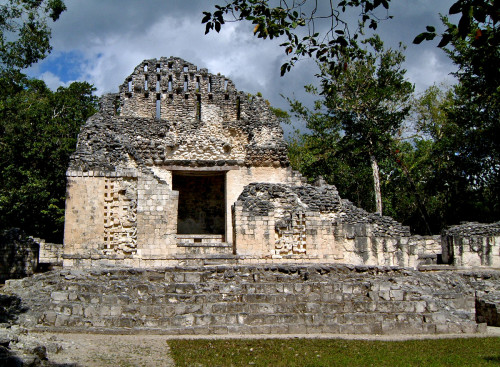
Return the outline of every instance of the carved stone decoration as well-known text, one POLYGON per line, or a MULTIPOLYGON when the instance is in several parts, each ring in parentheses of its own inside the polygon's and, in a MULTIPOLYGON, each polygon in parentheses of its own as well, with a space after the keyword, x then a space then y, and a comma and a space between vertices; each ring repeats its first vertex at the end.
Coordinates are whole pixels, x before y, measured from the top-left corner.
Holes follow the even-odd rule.
POLYGON ((276 239, 275 243, 274 256, 303 255, 307 254, 306 247, 306 218, 305 213, 301 211, 290 213, 290 218, 277 221, 275 228, 276 232, 276 239))
POLYGON ((130 255, 136 253, 137 249, 137 227, 136 223, 137 209, 137 185, 135 179, 121 178, 107 178, 105 181, 104 206, 104 243, 103 254, 115 254, 130 255))

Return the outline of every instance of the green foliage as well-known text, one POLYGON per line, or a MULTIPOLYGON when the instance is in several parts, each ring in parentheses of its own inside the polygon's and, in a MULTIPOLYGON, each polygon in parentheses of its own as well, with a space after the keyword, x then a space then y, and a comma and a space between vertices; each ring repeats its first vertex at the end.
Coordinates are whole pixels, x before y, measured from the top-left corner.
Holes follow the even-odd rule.
POLYGON ((301 57, 313 57, 322 63, 328 62, 331 70, 341 71, 343 63, 337 62, 339 57, 348 53, 353 57, 360 57, 363 53, 358 49, 357 41, 362 29, 368 24, 369 28, 375 30, 380 20, 390 18, 390 16, 380 17, 381 13, 375 14, 374 10, 389 9, 389 0, 344 0, 337 3, 330 2, 323 4, 327 6, 326 10, 320 9, 317 0, 284 0, 277 2, 265 0, 232 0, 223 5, 215 5, 215 12, 204 12, 202 23, 206 24, 206 34, 214 29, 217 33, 226 22, 235 21, 248 21, 255 25, 253 32, 255 36, 261 39, 283 37, 287 39, 281 45, 287 55, 291 55, 288 61, 281 66, 281 76, 289 71, 296 61, 301 57), (354 26, 349 24, 345 15, 346 11, 355 11, 360 15, 354 26), (326 21, 326 31, 321 33, 316 30, 325 28, 322 21, 326 21), (303 28, 305 36, 301 35, 303 28))
POLYGON ((0 4, 0 69, 22 69, 28 67, 47 56, 51 49, 50 43, 51 31, 47 23, 49 18, 53 21, 57 20, 66 7, 62 0, 7 0, 0 4))
POLYGON ((457 67, 456 77, 458 82, 440 108, 443 113, 433 126, 437 127, 435 132, 431 135, 434 142, 432 161, 438 163, 439 174, 435 174, 436 184, 441 186, 445 192, 446 206, 443 210, 446 222, 453 223, 465 220, 492 221, 500 219, 500 134, 500 88, 498 82, 500 78, 500 38, 498 26, 498 6, 493 10, 494 1, 480 1, 472 3, 465 1, 454 5, 449 13, 465 11, 457 27, 444 18, 450 48, 444 49, 457 67))
POLYGON ((340 193, 366 209, 372 209, 375 189, 370 188, 374 183, 371 177, 374 169, 370 164, 370 159, 381 162, 390 158, 394 138, 399 132, 410 107, 409 101, 414 87, 404 78, 405 70, 400 66, 404 60, 402 50, 383 50, 383 44, 377 36, 367 41, 374 51, 365 53, 363 60, 350 61, 344 58, 345 68, 339 76, 326 65, 321 66, 321 91, 310 86, 305 89, 312 93, 323 97, 317 101, 313 110, 308 109, 296 100, 290 100, 292 111, 299 117, 305 120, 310 133, 295 141, 294 151, 308 150, 307 159, 299 162, 295 158, 298 154, 292 151, 292 164, 304 174, 310 177, 323 176, 327 181, 336 185, 340 193))
MULTIPOLYGON (((464 40, 471 37, 474 39, 472 46, 479 49, 485 47, 495 49, 500 43, 500 34, 498 31, 498 23, 500 19, 498 0, 457 0, 449 9, 449 15, 453 15, 460 14, 459 24, 447 23, 445 32, 441 35, 441 40, 438 47, 444 47, 457 38, 464 40)), ((414 43, 419 44, 425 40, 433 40, 437 35, 435 27, 431 26, 427 26, 426 31, 415 37, 414 43)), ((481 63, 479 59, 477 65, 481 63)))
POLYGON ((65 174, 69 161, 69 157, 75 148, 78 131, 83 122, 96 111, 96 98, 92 95, 94 88, 87 83, 73 83, 67 88, 60 87, 56 92, 50 91, 42 81, 28 78, 16 71, 4 71, 0 76, 0 228, 19 227, 31 235, 35 235, 54 241, 61 241, 64 218, 65 192, 65 174))
POLYGON ((176 366, 280 366, 292 367, 297 366, 497 366, 500 361, 500 338, 461 338, 455 339, 393 341, 373 341, 330 339, 302 339, 208 340, 170 340, 169 344, 176 366))

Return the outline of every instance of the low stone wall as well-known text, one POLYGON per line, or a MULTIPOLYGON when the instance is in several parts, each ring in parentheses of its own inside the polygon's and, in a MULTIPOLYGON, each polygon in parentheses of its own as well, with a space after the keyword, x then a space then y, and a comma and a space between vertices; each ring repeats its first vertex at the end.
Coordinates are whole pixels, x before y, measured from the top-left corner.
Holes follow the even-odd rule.
POLYGON ((500 222, 486 224, 480 223, 470 222, 448 228, 443 234, 443 260, 447 263, 461 267, 489 267, 500 268, 500 222))
POLYGON ((47 243, 44 239, 33 237, 34 241, 39 244, 39 252, 38 263, 39 267, 47 268, 51 268, 55 266, 63 266, 63 259, 62 257, 64 248, 64 244, 47 243))
MULTIPOLYGON (((12 296, 19 297, 28 312, 21 314, 18 321, 21 325, 32 328, 97 331, 118 329, 122 332, 143 331, 171 334, 296 334, 315 333, 382 334, 463 333, 484 332, 485 324, 476 324, 474 283, 483 284, 484 280, 472 275, 467 277, 455 272, 423 273, 407 269, 357 266, 306 265, 302 266, 281 265, 277 266, 229 266, 153 269, 74 269, 49 272, 20 280, 9 280, 3 291, 12 296)), ((496 292, 500 292, 500 274, 494 273, 488 277, 496 292)))
POLYGON ((417 268, 423 265, 443 264, 442 255, 442 249, 441 236, 437 235, 431 236, 426 236, 414 235, 409 238, 410 247, 413 247, 416 254, 416 259, 414 264, 416 268, 417 268))
POLYGON ((33 239, 29 237, 21 230, 14 228, 0 232, 0 282, 3 282, 8 279, 19 278, 25 277, 33 274, 37 267, 38 263, 38 259, 39 245, 33 239))

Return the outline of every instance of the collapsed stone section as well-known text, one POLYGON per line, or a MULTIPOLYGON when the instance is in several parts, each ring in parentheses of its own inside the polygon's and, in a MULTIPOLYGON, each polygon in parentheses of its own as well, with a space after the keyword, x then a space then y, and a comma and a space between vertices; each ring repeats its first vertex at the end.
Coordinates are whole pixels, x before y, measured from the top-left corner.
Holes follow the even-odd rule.
POLYGON ((250 257, 260 251, 262 256, 277 259, 313 259, 326 262, 342 262, 356 264, 415 266, 417 259, 415 245, 410 239, 409 228, 402 225, 391 218, 369 213, 352 205, 349 201, 341 199, 335 187, 330 185, 315 186, 309 185, 293 186, 282 184, 253 183, 244 188, 235 205, 236 229, 236 239, 240 253, 250 257))

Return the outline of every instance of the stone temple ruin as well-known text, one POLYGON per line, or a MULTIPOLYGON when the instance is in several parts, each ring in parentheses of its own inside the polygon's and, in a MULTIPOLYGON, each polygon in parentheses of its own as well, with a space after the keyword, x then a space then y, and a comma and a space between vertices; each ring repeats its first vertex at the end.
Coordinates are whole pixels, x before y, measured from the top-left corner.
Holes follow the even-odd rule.
MULTIPOLYGON (((67 195, 64 246, 40 242, 39 265, 64 267, 18 280, 7 280, 0 296, 0 318, 14 320, 28 329, 42 330, 116 332, 153 332, 165 334, 282 334, 331 333, 413 334, 486 332, 486 325, 500 326, 500 272, 500 224, 470 223, 452 227, 439 236, 411 236, 408 228, 390 218, 367 212, 340 198, 334 186, 318 181, 312 185, 290 168, 282 130, 266 100, 237 91, 231 81, 175 57, 142 61, 114 94, 103 96, 100 111, 89 119, 82 128, 67 174, 67 195), (16 310, 5 316, 2 310, 16 310)), ((0 238, 0 245, 16 239, 16 248, 30 246, 29 254, 36 252, 36 246, 16 232, 0 238)), ((13 254, 0 255, 0 270, 12 265, 13 254)), ((25 277, 35 267, 21 264, 13 270, 25 277)), ((12 272, 0 272, 4 280, 12 276, 12 272)))
POLYGON ((100 112, 90 118, 80 131, 76 152, 72 155, 67 175, 68 180, 63 261, 64 266, 81 266, 93 264, 125 265, 143 267, 229 262, 242 264, 297 262, 416 267, 421 264, 441 261, 444 252, 448 263, 467 255, 472 266, 500 266, 499 241, 493 240, 470 251, 452 256, 453 248, 443 250, 443 244, 451 245, 437 237, 411 236, 408 228, 390 218, 369 213, 340 198, 334 186, 319 182, 315 185, 306 184, 304 178, 290 168, 282 130, 266 100, 236 90, 232 81, 221 75, 211 74, 181 59, 172 57, 142 61, 119 88, 119 93, 102 97, 100 112))

